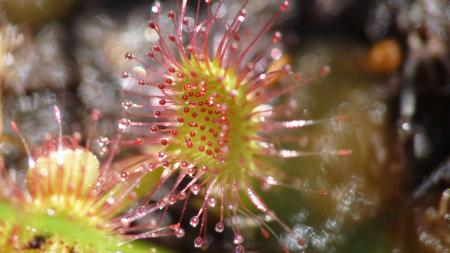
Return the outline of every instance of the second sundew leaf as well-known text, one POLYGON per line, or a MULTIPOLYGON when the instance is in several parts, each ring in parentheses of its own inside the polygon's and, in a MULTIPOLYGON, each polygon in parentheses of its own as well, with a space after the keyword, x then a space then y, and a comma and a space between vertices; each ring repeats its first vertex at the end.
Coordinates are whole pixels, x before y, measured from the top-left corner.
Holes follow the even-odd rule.
MULTIPOLYGON (((79 145, 76 138, 66 136, 61 136, 57 138, 49 138, 28 157, 29 168, 27 172, 25 185, 17 184, 12 178, 9 171, 0 164, 0 252, 47 253, 108 253, 112 252, 135 253, 154 251, 164 253, 168 251, 150 244, 133 242, 137 239, 127 232, 136 231, 130 223, 143 216, 132 219, 133 213, 140 213, 135 208, 140 197, 135 191, 139 191, 139 185, 150 183, 155 180, 149 174, 141 172, 144 168, 140 161, 109 163, 113 160, 114 152, 110 154, 109 158, 102 162, 92 153, 90 149, 79 145)), ((12 128, 20 135, 18 127, 12 122, 12 128)), ((59 109, 55 109, 56 119, 60 118, 59 109)), ((159 176, 157 171, 155 177, 159 176)))
POLYGON ((3 252, 7 252, 15 247, 22 247, 21 252, 54 252, 55 249, 72 249, 80 253, 91 253, 95 252, 102 253, 114 252, 131 253, 142 253, 147 252, 151 249, 159 253, 167 253, 170 251, 147 244, 139 243, 124 243, 124 239, 117 235, 109 231, 96 228, 82 222, 76 221, 64 216, 56 215, 50 215, 46 213, 32 213, 21 210, 15 206, 4 202, 0 202, 0 219, 2 222, 0 228, 0 234, 2 234, 2 238, 9 238, 16 235, 19 240, 13 243, 6 241, 0 240, 0 248, 3 252), (37 238, 41 238, 41 245, 38 245, 40 250, 36 251, 29 244, 37 238))

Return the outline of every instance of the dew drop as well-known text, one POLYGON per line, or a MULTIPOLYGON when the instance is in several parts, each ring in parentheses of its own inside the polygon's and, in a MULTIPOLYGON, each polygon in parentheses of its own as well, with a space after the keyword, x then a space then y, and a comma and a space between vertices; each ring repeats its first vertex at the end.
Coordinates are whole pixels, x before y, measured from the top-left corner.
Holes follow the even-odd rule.
POLYGON ((123 132, 124 131, 131 125, 131 121, 130 120, 126 118, 121 118, 123 119, 119 120, 118 127, 119 131, 123 132))
POLYGON ((283 1, 280 5, 280 7, 279 7, 282 12, 283 10, 283 12, 288 10, 289 6, 289 2, 290 1, 287 0, 283 1))
POLYGON ((181 193, 180 191, 177 195, 178 200, 184 200, 186 198, 186 194, 183 190, 181 193))
POLYGON ((216 206, 216 199, 212 197, 211 196, 208 200, 208 205, 213 208, 214 207, 216 206))
POLYGON ((154 13, 159 13, 161 6, 159 2, 156 2, 154 6, 152 6, 151 11, 154 13))
POLYGON ((121 223, 126 226, 130 223, 129 222, 128 218, 124 217, 120 219, 121 223))
POLYGON ((134 143, 134 144, 138 145, 142 145, 144 143, 144 139, 142 138, 135 138, 134 143))
POLYGON ((218 222, 215 226, 215 230, 217 233, 221 233, 223 232, 225 227, 224 228, 224 223, 222 222, 218 222))
POLYGON ((177 201, 177 197, 175 195, 171 195, 170 197, 169 195, 168 201, 170 205, 176 204, 174 203, 177 201))
POLYGON ((182 228, 177 228, 175 231, 175 235, 177 238, 181 238, 185 236, 185 230, 182 228))
POLYGON ((134 55, 132 53, 128 52, 124 54, 126 55, 124 56, 126 60, 130 60, 134 59, 134 55))
POLYGON ((195 171, 196 170, 192 167, 188 168, 187 171, 188 175, 192 177, 194 175, 195 171))
POLYGON ((190 224, 192 227, 196 227, 198 225, 199 221, 199 220, 198 216, 193 216, 190 220, 190 224))
POLYGON ((156 25, 157 26, 155 22, 153 21, 149 21, 148 23, 148 27, 154 29, 156 29, 156 25))
POLYGON ((172 10, 171 9, 168 13, 168 17, 172 20, 174 20, 176 15, 175 16, 175 12, 172 10))
POLYGON ((231 47, 232 50, 237 50, 239 46, 239 43, 237 42, 232 42, 231 47))
POLYGON ((242 235, 238 234, 236 235, 235 236, 233 240, 233 243, 239 245, 243 243, 244 241, 244 237, 242 235))
POLYGON ((198 237, 194 239, 194 247, 198 248, 202 247, 203 243, 203 239, 200 237, 198 237))
POLYGON ((246 9, 242 9, 238 17, 238 20, 239 22, 243 22, 245 20, 247 13, 246 9))
POLYGON ((155 56, 154 52, 150 51, 148 51, 147 54, 147 56, 151 58, 155 58, 155 56))
POLYGON ((273 48, 271 51, 270 56, 271 54, 272 59, 277 60, 281 59, 281 58, 283 55, 283 53, 281 49, 279 48, 273 48))
POLYGON ((128 177, 129 176, 128 172, 124 171, 120 173, 120 178, 122 182, 126 182, 125 181, 128 177))
POLYGON ((132 70, 135 75, 139 78, 145 78, 147 74, 147 71, 141 66, 134 66, 132 70))
POLYGON ((300 250, 302 250, 306 249, 307 244, 305 239, 301 238, 298 238, 297 241, 297 245, 300 250))
POLYGON ((329 74, 331 70, 329 66, 325 66, 320 69, 320 74, 321 76, 325 76, 329 74))
POLYGON ((235 253, 244 253, 245 251, 243 246, 241 245, 237 245, 235 249, 235 253))
POLYGON ((277 43, 280 42, 280 41, 282 37, 282 33, 278 31, 276 32, 272 35, 272 41, 273 43, 277 43))
POLYGON ((110 205, 114 204, 115 200, 113 197, 109 197, 106 202, 110 205))
POLYGON ((157 202, 157 206, 159 209, 163 209, 166 205, 166 203, 164 199, 162 199, 157 202))
POLYGON ((200 186, 197 184, 193 184, 195 185, 192 185, 190 189, 193 194, 196 195, 198 194, 200 190, 200 186))
POLYGON ((145 206, 139 206, 137 209, 137 214, 139 215, 143 215, 145 212, 145 206))
POLYGON ((124 110, 126 110, 130 109, 133 105, 133 104, 132 102, 128 100, 125 100, 121 102, 121 106, 122 106, 124 110))
POLYGON ((157 166, 153 163, 150 163, 147 168, 148 168, 149 173, 150 172, 153 172, 156 167, 157 166))

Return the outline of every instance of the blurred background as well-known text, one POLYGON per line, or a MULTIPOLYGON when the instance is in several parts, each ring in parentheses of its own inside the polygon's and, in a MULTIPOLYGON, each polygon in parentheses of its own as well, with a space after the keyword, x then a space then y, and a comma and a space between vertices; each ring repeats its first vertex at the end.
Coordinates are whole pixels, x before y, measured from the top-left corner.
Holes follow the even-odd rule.
MULTIPOLYGON (((283 170, 302 181, 302 189, 272 189, 263 193, 264 199, 295 231, 309 239, 308 252, 394 252, 450 252, 450 2, 446 0, 297 0, 275 28, 283 32, 287 62, 303 74, 313 73, 325 65, 331 66, 331 74, 291 95, 299 108, 298 117, 323 118, 344 114, 350 116, 347 121, 334 124, 324 124, 298 132, 300 145, 312 149, 352 148, 353 154, 348 157, 310 157, 281 164, 283 170), (319 194, 324 189, 328 195, 319 194)), ((51 107, 56 103, 63 112, 64 132, 86 132, 86 118, 93 109, 99 109, 103 116, 99 127, 100 135, 111 135, 114 131, 114 122, 121 117, 120 93, 122 72, 130 67, 122 56, 128 51, 145 53, 151 42, 158 39, 145 29, 154 1, 86 0, 0 0, 0 75, 2 111, 0 129, 0 147, 9 169, 20 171, 26 166, 20 142, 8 127, 8 122, 14 119, 20 124, 23 134, 32 145, 37 145, 48 133, 57 132, 57 127, 51 107)), ((281 252, 279 242, 273 238, 265 239, 257 227, 250 224, 246 228, 246 252, 281 252)), ((153 241, 176 252, 195 252, 192 242, 193 235, 182 239, 164 238, 153 241)), ((209 252, 232 252, 231 234, 211 234, 209 252)), ((270 15, 278 1, 250 1, 248 22, 260 15, 270 15)), ((281 234, 281 240, 288 245, 293 242, 290 235, 281 234)), ((229 11, 241 1, 225 1, 229 11)), ((101 156, 103 147, 99 141, 95 151, 101 156)), ((162 4, 174 5, 175 1, 161 1, 162 4)))

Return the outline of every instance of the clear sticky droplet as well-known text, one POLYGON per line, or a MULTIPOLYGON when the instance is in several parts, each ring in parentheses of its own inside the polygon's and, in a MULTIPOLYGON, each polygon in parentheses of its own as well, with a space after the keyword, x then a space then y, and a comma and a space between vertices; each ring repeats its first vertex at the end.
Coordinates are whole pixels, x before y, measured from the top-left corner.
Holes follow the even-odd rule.
POLYGON ((199 217, 195 216, 193 216, 190 220, 190 224, 192 227, 196 227, 198 225, 199 221, 199 217))
POLYGON ((192 185, 190 189, 191 189, 191 192, 195 195, 197 195, 198 194, 200 190, 200 186, 197 184, 193 184, 195 185, 192 185))
POLYGON ((198 248, 202 247, 202 246, 204 242, 204 240, 200 237, 198 237, 194 239, 194 247, 198 248))
POLYGON ((215 198, 211 197, 208 199, 208 205, 211 207, 215 207, 216 206, 216 202, 217 202, 215 198))
POLYGON ((233 240, 233 243, 239 245, 243 243, 244 241, 244 237, 242 235, 238 234, 236 235, 235 236, 233 240))
POLYGON ((118 127, 119 131, 123 132, 131 125, 131 121, 129 119, 125 118, 124 118, 120 120, 119 119, 118 127))
POLYGON ((218 222, 215 226, 215 230, 217 233, 221 233, 223 232, 225 227, 223 222, 218 222))
POLYGON ((182 228, 177 228, 175 231, 175 235, 177 238, 181 238, 185 236, 185 230, 182 228))
POLYGON ((235 249, 235 253, 244 253, 245 251, 243 246, 241 245, 237 245, 235 249))
POLYGON ((141 66, 134 66, 132 70, 132 71, 136 77, 141 79, 145 79, 147 75, 147 71, 141 66))

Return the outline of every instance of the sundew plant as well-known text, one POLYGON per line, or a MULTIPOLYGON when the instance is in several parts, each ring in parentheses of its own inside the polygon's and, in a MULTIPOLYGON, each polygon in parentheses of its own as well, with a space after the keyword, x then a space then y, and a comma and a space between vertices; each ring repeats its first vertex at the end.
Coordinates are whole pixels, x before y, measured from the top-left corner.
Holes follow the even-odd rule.
MULTIPOLYGON (((80 144, 81 134, 70 136, 62 135, 62 129, 58 136, 49 136, 40 146, 30 150, 26 141, 21 137, 27 153, 28 157, 28 167, 25 178, 26 184, 17 180, 17 173, 9 172, 1 161, 0 171, 0 252, 37 252, 80 253, 109 252, 147 252, 155 248, 148 245, 142 246, 126 243, 130 239, 123 228, 121 221, 124 208, 131 207, 136 199, 137 182, 143 177, 138 177, 127 181, 123 180, 127 171, 136 166, 129 163, 123 166, 115 165, 111 163, 117 151, 113 146, 105 160, 101 162, 91 150, 90 137, 85 145, 80 144)), ((61 117, 59 109, 55 106, 54 110, 57 124, 61 125, 61 117)), ((20 137, 20 130, 16 123, 12 122, 11 127, 20 137)), ((99 116, 98 111, 92 114, 94 126, 99 116)), ((157 252, 166 252, 161 249, 157 252)))
POLYGON ((307 151, 291 145, 289 150, 284 145, 297 143, 293 130, 327 122, 344 120, 344 116, 316 120, 296 118, 288 95, 329 72, 328 66, 318 70, 316 75, 305 77, 293 71, 283 53, 281 32, 273 30, 274 25, 289 9, 290 1, 280 1, 274 13, 266 17, 251 17, 247 10, 248 0, 240 2, 182 0, 164 3, 156 2, 151 9, 152 17, 147 26, 147 36, 157 37, 143 58, 132 52, 125 53, 125 59, 135 64, 132 71, 123 72, 122 108, 125 116, 118 121, 116 135, 100 140, 105 150, 101 160, 92 149, 93 136, 100 112, 94 111, 87 137, 63 135, 62 118, 59 108, 54 106, 55 124, 59 125, 59 133, 42 140, 41 146, 30 148, 16 123, 11 122, 11 128, 21 139, 28 158, 28 168, 23 182, 2 163, 0 167, 0 252, 64 252, 71 253, 164 251, 149 245, 138 245, 134 241, 162 237, 181 238, 193 232, 193 247, 207 249, 210 220, 215 233, 226 232, 233 235, 232 241, 235 252, 244 252, 245 239, 244 218, 259 227, 263 236, 280 242, 280 248, 287 252, 303 250, 309 245, 307 239, 294 233, 286 222, 276 214, 260 195, 261 191, 281 186, 297 189, 301 188, 279 168, 282 160, 314 155, 350 155, 350 150, 307 151), (296 240, 295 246, 285 244, 279 237, 283 232, 296 240), (144 154, 135 156, 132 151, 141 147, 144 154), (178 210, 177 217, 168 217, 173 210, 178 210), (196 209, 194 215, 188 217, 190 207, 196 209))
MULTIPOLYGON (((143 166, 151 173, 159 173, 160 177, 156 185, 151 186, 143 206, 156 206, 164 217, 173 205, 182 210, 173 223, 165 224, 158 222, 155 227, 136 235, 136 239, 172 235, 182 238, 187 231, 197 230, 193 245, 198 248, 208 247, 207 230, 210 213, 218 215, 214 227, 215 233, 221 233, 226 229, 232 230, 235 252, 244 252, 245 236, 241 231, 242 224, 239 217, 247 217, 260 226, 264 235, 279 238, 271 223, 275 223, 286 233, 293 234, 290 228, 263 200, 258 189, 281 185, 293 187, 280 168, 280 160, 322 154, 343 156, 351 154, 350 150, 342 150, 310 152, 298 149, 284 149, 283 144, 295 142, 296 137, 290 131, 324 122, 344 120, 343 116, 317 120, 293 118, 287 94, 294 92, 318 77, 326 75, 329 71, 328 66, 318 70, 316 76, 304 77, 294 72, 284 58, 281 44, 282 34, 271 29, 290 6, 290 1, 280 1, 272 15, 262 22, 247 22, 251 13, 246 12, 249 1, 242 1, 234 13, 227 13, 230 2, 224 1, 183 1, 156 3, 152 9, 153 15, 148 24, 148 32, 159 37, 142 58, 135 52, 125 53, 125 59, 137 63, 132 71, 123 72, 125 83, 122 105, 127 116, 120 121, 121 130, 136 137, 131 140, 121 140, 122 145, 152 147, 148 160, 143 166), (197 212, 192 217, 185 217, 186 206, 190 202, 196 203, 197 212)), ((309 244, 302 236, 298 235, 295 250, 302 250, 309 244)), ((280 240, 283 250, 290 250, 280 240)), ((130 224, 135 220, 130 217, 130 224)))

